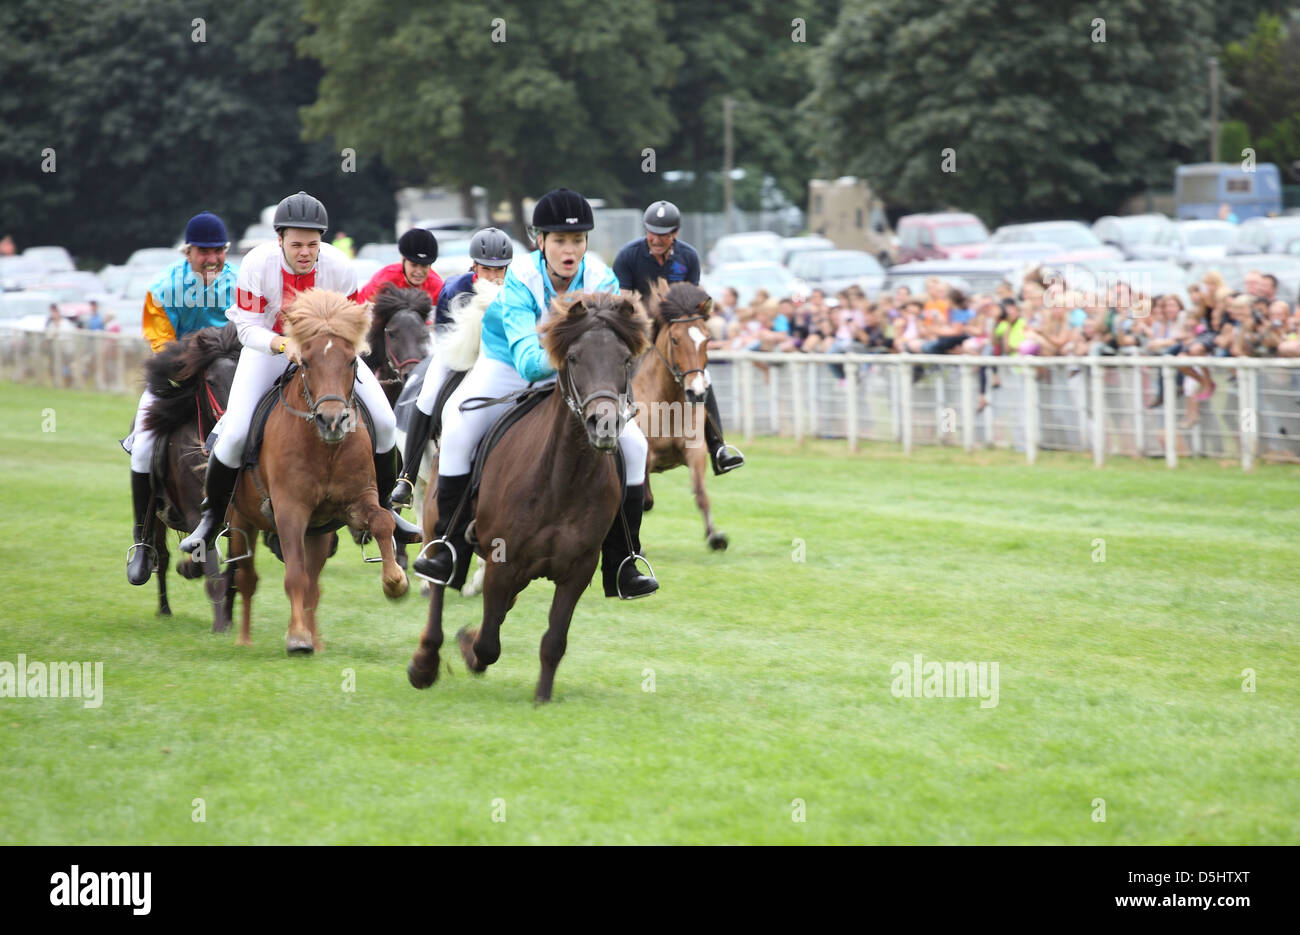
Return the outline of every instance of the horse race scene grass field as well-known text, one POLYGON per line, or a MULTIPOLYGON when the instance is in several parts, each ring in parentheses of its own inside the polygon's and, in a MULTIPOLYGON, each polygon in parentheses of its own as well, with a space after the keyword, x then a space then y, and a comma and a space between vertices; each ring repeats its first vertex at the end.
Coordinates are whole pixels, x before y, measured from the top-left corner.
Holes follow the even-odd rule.
POLYGON ((661 588, 642 601, 606 600, 598 574, 577 605, 550 704, 534 705, 539 649, 554 586, 534 580, 501 626, 501 659, 483 675, 468 673, 450 635, 481 620, 482 600, 448 592, 443 616, 449 642, 438 682, 417 692, 406 674, 429 608, 414 580, 403 598, 385 598, 378 570, 346 536, 320 577, 319 652, 286 655, 289 602, 281 585, 284 566, 262 548, 250 646, 236 646, 237 628, 216 634, 203 583, 168 575, 171 616, 158 616, 155 583, 131 588, 124 575, 131 509, 126 456, 116 442, 128 429, 136 398, 0 383, 0 720, 0 841, 6 844, 537 843, 610 844, 834 843, 1041 844, 1295 843, 1300 837, 1300 786, 1294 781, 1300 705, 1295 548, 1297 467, 1262 463, 1246 473, 1233 461, 1111 459, 1099 470, 1086 455, 1045 452, 1029 467, 1022 453, 868 444, 852 455, 842 441, 759 438, 745 444, 746 467, 710 482, 714 520, 730 541, 725 552, 707 548, 685 470, 658 474, 640 536, 661 588))

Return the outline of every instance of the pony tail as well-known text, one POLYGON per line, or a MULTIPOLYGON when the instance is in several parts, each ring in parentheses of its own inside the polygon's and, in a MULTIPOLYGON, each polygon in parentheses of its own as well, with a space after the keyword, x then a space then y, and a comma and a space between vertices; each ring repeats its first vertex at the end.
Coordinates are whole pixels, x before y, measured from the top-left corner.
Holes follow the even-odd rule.
POLYGON ((474 293, 473 297, 463 294, 450 301, 450 312, 454 321, 437 338, 442 362, 452 370, 461 371, 470 369, 478 358, 481 338, 482 320, 487 309, 497 297, 500 287, 485 279, 480 279, 474 283, 474 293))

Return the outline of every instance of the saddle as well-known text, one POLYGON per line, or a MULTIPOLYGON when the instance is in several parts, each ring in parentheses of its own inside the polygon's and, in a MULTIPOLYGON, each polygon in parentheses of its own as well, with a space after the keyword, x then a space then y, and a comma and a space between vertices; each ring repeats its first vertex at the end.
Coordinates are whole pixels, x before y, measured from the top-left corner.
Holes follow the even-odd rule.
MULTIPOLYGON (((398 398, 394 408, 398 426, 403 432, 409 434, 417 399, 421 391, 431 358, 427 358, 413 372, 398 398)), ((463 381, 468 371, 458 371, 452 370, 448 374, 435 399, 430 438, 425 440, 439 441, 442 427, 442 411, 450 397, 463 381)))
MULTIPOLYGON (((487 458, 511 427, 548 398, 555 389, 556 384, 552 382, 538 387, 529 387, 507 397, 513 404, 499 416, 476 446, 472 460, 471 480, 467 492, 468 501, 472 503, 477 495, 487 458)), ((483 398, 467 399, 461 406, 468 409, 483 408, 499 401, 483 398), (475 407, 468 404, 476 402, 481 405, 475 407)))

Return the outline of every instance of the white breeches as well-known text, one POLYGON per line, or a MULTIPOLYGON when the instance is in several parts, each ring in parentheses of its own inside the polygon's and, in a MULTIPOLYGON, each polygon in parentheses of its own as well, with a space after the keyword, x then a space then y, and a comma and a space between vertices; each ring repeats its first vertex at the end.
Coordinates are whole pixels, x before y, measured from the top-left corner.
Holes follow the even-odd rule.
POLYGON ((450 370, 442 362, 441 355, 435 340, 431 362, 425 374, 421 389, 416 401, 417 408, 426 415, 432 416, 437 395, 450 370))
MULTIPOLYGON (((529 385, 510 364, 481 355, 458 388, 449 399, 442 413, 443 423, 439 459, 439 475, 456 476, 471 473, 474 447, 488 431, 495 420, 509 407, 510 403, 501 403, 485 408, 461 411, 460 403, 475 397, 496 398, 525 388, 529 385)), ((648 444, 635 419, 628 419, 620 435, 619 442, 625 465, 627 486, 636 486, 644 483, 648 444)), ((538 383, 553 382, 553 378, 538 383)))
POLYGON ((154 436, 152 432, 144 431, 142 427, 146 411, 155 399, 148 389, 145 389, 140 399, 135 418, 133 433, 130 440, 130 452, 131 470, 136 473, 149 473, 154 447, 154 436))
MULTIPOLYGON (((225 414, 217 424, 219 438, 213 453, 228 467, 238 467, 244 451, 254 412, 261 398, 288 366, 289 360, 283 355, 272 355, 246 347, 241 352, 225 414)), ((375 452, 384 452, 392 448, 396 437, 396 420, 390 405, 378 381, 363 360, 358 359, 355 387, 357 397, 369 411, 375 425, 375 452)))

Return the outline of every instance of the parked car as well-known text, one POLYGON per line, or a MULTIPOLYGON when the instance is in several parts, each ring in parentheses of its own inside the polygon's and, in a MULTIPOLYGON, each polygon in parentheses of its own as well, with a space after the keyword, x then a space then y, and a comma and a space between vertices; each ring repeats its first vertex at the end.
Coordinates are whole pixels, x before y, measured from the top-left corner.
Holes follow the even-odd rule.
POLYGON ((234 244, 228 252, 228 260, 231 256, 242 257, 260 244, 277 240, 277 235, 273 226, 259 223, 247 226, 242 238, 234 244))
POLYGON ((826 237, 811 235, 805 236, 783 238, 781 242, 783 253, 780 262, 789 267, 794 256, 807 252, 824 251, 837 249, 835 243, 826 237))
POLYGON ((1053 244, 1061 247, 1061 252, 1050 257, 1053 262, 1078 262, 1092 260, 1124 260, 1124 255, 1119 249, 1104 245, 1086 225, 1078 221, 1066 220, 1012 224, 999 228, 992 237, 991 244, 1053 244))
POLYGON ((785 266, 772 261, 756 261, 721 265, 701 279, 701 286, 716 300, 721 298, 723 290, 728 287, 736 288, 740 305, 748 305, 759 288, 765 289, 772 298, 778 300, 788 297, 803 298, 804 294, 800 284, 785 266))
POLYGON ((383 266, 401 262, 402 257, 397 243, 368 243, 360 248, 357 254, 357 259, 378 260, 383 266))
POLYGON ((172 247, 153 247, 138 249, 131 254, 125 265, 133 270, 148 269, 159 271, 181 258, 179 251, 172 247))
POLYGON ((747 262, 760 262, 781 263, 783 256, 782 238, 774 232, 762 231, 726 235, 718 239, 708 255, 708 265, 712 269, 728 264, 747 262))
POLYGON ((792 276, 801 281, 807 292, 819 288, 829 296, 833 296, 840 291, 854 285, 859 287, 872 297, 879 293, 885 281, 885 269, 874 256, 863 251, 833 250, 808 252, 795 256, 789 269, 792 276))
POLYGON ((1173 223, 1169 228, 1161 231, 1151 243, 1143 244, 1139 251, 1141 258, 1171 261, 1185 266, 1198 260, 1212 259, 1225 256, 1230 245, 1235 241, 1238 229, 1236 224, 1227 221, 1211 220, 1187 220, 1173 223))
POLYGON ((999 282, 1005 281, 1018 291, 1025 272, 1036 264, 1018 258, 995 259, 981 257, 968 260, 931 260, 900 264, 890 268, 885 287, 891 291, 901 284, 908 285, 916 295, 925 295, 924 280, 931 276, 936 276, 948 283, 950 287, 959 289, 968 295, 993 292, 999 282))
POLYGON ((428 230, 438 236, 445 232, 449 234, 472 234, 481 228, 473 218, 452 218, 427 219, 416 222, 414 226, 428 230))
POLYGON ((98 274, 104 290, 109 296, 120 297, 125 286, 131 275, 130 269, 124 265, 109 264, 102 268, 98 274))
POLYGON ((30 246, 23 251, 22 256, 29 258, 49 273, 75 270, 75 265, 72 258, 66 249, 61 246, 30 246))
POLYGON ((18 321, 39 315, 43 319, 48 316, 50 304, 58 304, 58 297, 52 293, 33 291, 23 291, 0 294, 0 326, 15 327, 18 321))
POLYGON ((45 269, 30 257, 17 255, 13 256, 0 256, 0 290, 10 291, 23 289, 47 275, 45 269))
POLYGON ((1127 260, 1146 258, 1145 248, 1158 242, 1159 237, 1174 226, 1169 218, 1159 212, 1127 216, 1108 216, 1098 219, 1092 226, 1092 231, 1103 243, 1121 250, 1127 260))
POLYGON ((1289 242, 1300 237, 1300 217, 1288 217, 1262 218, 1250 218, 1238 225, 1237 237, 1227 250, 1228 254, 1285 254, 1289 242))
POLYGON ((1117 285, 1125 283, 1132 293, 1152 298, 1168 294, 1176 295, 1186 307, 1189 303, 1186 272, 1176 264, 1164 261, 1139 260, 1115 263, 1101 262, 1086 264, 1068 264, 1064 270, 1044 269, 1048 280, 1060 271, 1068 288, 1097 294, 1099 303, 1113 306, 1117 285))
POLYGON ((929 259, 971 259, 979 256, 990 239, 988 230, 978 217, 969 213, 944 212, 908 215, 900 219, 897 228, 899 240, 898 262, 903 263, 929 259))
POLYGON ((94 298, 99 299, 108 292, 98 274, 86 271, 66 270, 59 272, 51 272, 42 280, 32 284, 30 288, 38 290, 74 290, 84 299, 94 298))

